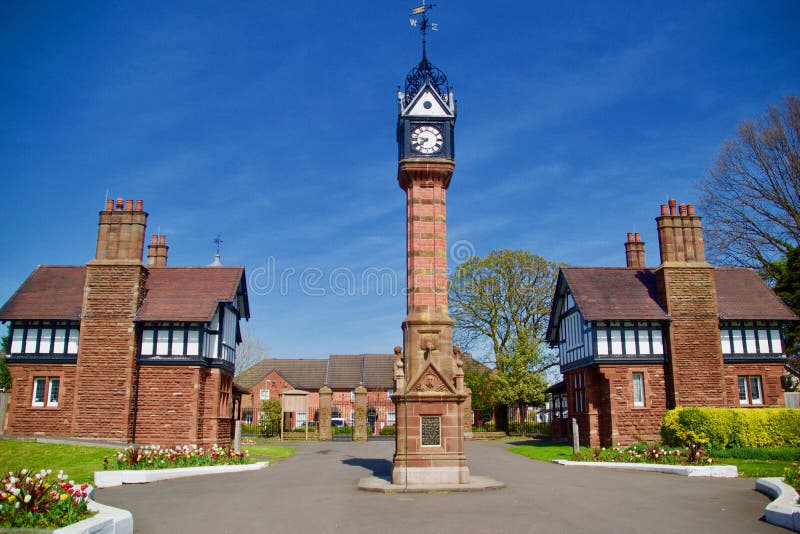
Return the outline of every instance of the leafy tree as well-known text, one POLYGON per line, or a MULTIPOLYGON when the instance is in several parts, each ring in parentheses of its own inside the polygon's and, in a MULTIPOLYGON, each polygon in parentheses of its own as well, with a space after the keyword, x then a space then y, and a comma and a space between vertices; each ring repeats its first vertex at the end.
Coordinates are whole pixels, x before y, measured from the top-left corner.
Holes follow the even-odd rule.
POLYGON ((775 280, 777 274, 775 270, 776 263, 787 256, 790 250, 800 245, 800 96, 785 97, 783 109, 771 105, 765 115, 754 121, 747 120, 739 126, 736 135, 725 143, 714 166, 699 184, 702 196, 700 202, 707 228, 706 237, 710 257, 722 263, 753 267, 769 280, 775 280))
POLYGON ((276 435, 280 432, 281 416, 281 401, 275 398, 271 398, 271 399, 264 401, 261 406, 261 412, 259 418, 259 424, 262 430, 262 434, 267 437, 276 435))
POLYGON ((10 374, 5 356, 5 355, 10 353, 10 333, 9 333, 1 338, 0 363, 0 390, 4 390, 7 391, 11 389, 12 383, 10 374))
POLYGON ((466 386, 471 390, 472 396, 472 409, 476 412, 482 412, 491 408, 494 404, 491 395, 491 384, 492 372, 489 368, 474 359, 469 355, 464 354, 464 381, 466 386))
MULTIPOLYGON (((795 247, 789 251, 784 261, 774 263, 773 270, 776 275, 775 291, 778 295, 796 314, 800 315, 800 247, 795 247)), ((800 324, 789 325, 785 331, 786 337, 787 370, 796 376, 800 376, 800 324)))
POLYGON ((547 383, 542 370, 543 364, 543 358, 540 348, 540 342, 532 337, 525 328, 518 331, 517 335, 506 351, 497 355, 497 372, 492 375, 491 386, 491 395, 496 405, 540 405, 544 403, 547 383))
MULTIPOLYGON (((559 265, 524 250, 496 250, 489 253, 486 258, 473 257, 460 264, 449 280, 449 292, 450 312, 454 322, 456 340, 467 349, 477 346, 491 345, 491 367, 498 368, 498 355, 514 353, 510 346, 523 332, 537 342, 544 340, 553 292, 559 265)), ((541 371, 558 364, 555 354, 543 354, 536 371, 541 371)))

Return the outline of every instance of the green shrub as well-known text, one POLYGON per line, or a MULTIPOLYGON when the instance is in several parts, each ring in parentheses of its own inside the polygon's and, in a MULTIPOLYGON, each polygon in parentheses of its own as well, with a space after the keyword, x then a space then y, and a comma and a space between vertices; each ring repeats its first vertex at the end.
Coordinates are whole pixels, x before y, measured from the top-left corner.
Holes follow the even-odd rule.
POLYGON ((745 409, 741 408, 730 409, 720 408, 678 408, 666 412, 662 419, 661 436, 667 445, 676 446, 683 445, 681 437, 688 430, 708 439, 711 448, 724 449, 735 447, 800 447, 800 411, 782 408, 745 409))
POLYGON ((380 435, 395 435, 395 426, 393 425, 385 425, 380 431, 380 435))
POLYGON ((334 426, 336 427, 332 427, 333 431, 333 434, 338 435, 348 435, 353 434, 353 427, 347 426, 334 426))
POLYGON ((488 432, 495 432, 496 430, 496 425, 494 421, 490 421, 483 424, 483 431, 488 432))

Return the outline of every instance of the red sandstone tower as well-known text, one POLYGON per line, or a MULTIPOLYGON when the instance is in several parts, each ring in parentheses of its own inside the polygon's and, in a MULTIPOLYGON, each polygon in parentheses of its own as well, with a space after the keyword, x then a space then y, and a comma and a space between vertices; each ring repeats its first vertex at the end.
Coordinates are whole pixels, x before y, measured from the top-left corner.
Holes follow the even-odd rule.
MULTIPOLYGON (((407 198, 407 316, 403 324, 404 346, 397 359, 395 372, 397 428, 393 475, 393 484, 464 484, 470 481, 463 436, 464 408, 467 397, 463 381, 462 363, 452 348, 452 321, 448 313, 447 290, 446 194, 454 168, 453 137, 456 107, 446 76, 426 59, 424 40, 422 62, 406 76, 405 90, 398 93, 399 111, 397 134, 399 149, 398 181, 407 198)), ((428 20, 423 16, 423 36, 428 20)))

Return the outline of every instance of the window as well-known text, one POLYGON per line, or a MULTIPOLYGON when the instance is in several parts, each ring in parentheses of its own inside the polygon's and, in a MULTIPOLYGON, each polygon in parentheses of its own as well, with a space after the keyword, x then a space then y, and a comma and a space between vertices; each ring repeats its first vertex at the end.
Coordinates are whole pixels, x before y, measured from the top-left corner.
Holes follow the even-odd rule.
POLYGON ((639 407, 645 406, 644 383, 644 373, 640 372, 633 372, 633 392, 634 406, 639 407))
POLYGON ((185 324, 177 323, 165 323, 161 324, 147 324, 142 329, 140 345, 140 356, 171 357, 199 356, 200 351, 199 345, 201 326, 196 323, 185 324))
POLYGON ((32 406, 37 407, 58 407, 60 384, 60 377, 35 377, 33 380, 33 387, 32 406))
POLYGON ((763 404, 763 396, 762 385, 760 376, 738 376, 738 382, 739 398, 740 404, 747 405, 759 405, 763 404))
POLYGON ((30 356, 53 356, 76 355, 78 351, 79 323, 36 321, 32 322, 16 322, 12 324, 11 348, 10 346, 11 355, 30 356))
POLYGON ((586 402, 585 379, 583 370, 572 374, 572 382, 576 413, 581 413, 587 411, 586 402))
POLYGON ((396 423, 396 412, 394 411, 387 411, 387 425, 395 425, 396 423))
POLYGON ((595 329, 597 344, 597 356, 620 356, 631 357, 636 356, 663 355, 662 328, 660 323, 652 321, 645 321, 607 322, 601 321, 596 323, 595 329))
POLYGON ((727 356, 751 357, 761 355, 774 357, 783 355, 783 346, 780 328, 778 322, 752 321, 732 321, 720 323, 720 337, 722 353, 727 356))
POLYGON ((261 389, 260 392, 260 397, 259 397, 261 401, 266 401, 270 399, 270 390, 268 389, 261 389))
POLYGON ((394 393, 394 389, 388 389, 387 392, 387 396, 390 400, 391 398, 391 397, 394 393))

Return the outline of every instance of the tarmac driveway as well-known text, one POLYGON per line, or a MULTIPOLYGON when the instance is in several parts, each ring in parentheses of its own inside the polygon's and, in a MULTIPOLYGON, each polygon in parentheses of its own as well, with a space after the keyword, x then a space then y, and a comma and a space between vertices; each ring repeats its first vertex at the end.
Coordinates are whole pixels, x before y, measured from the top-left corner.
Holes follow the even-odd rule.
POLYGON ((358 491, 355 486, 360 478, 372 475, 389 477, 394 442, 298 443, 296 455, 257 472, 196 477, 96 490, 97 501, 133 511, 136 532, 217 532, 224 533, 267 532, 427 533, 450 532, 470 533, 589 532, 636 532, 659 533, 696 532, 787 532, 761 520, 768 498, 754 490, 754 479, 719 479, 691 478, 665 474, 560 466, 532 460, 507 452, 503 443, 468 442, 466 449, 472 474, 489 476, 507 484, 505 489, 474 493, 426 494, 381 494, 358 491))

